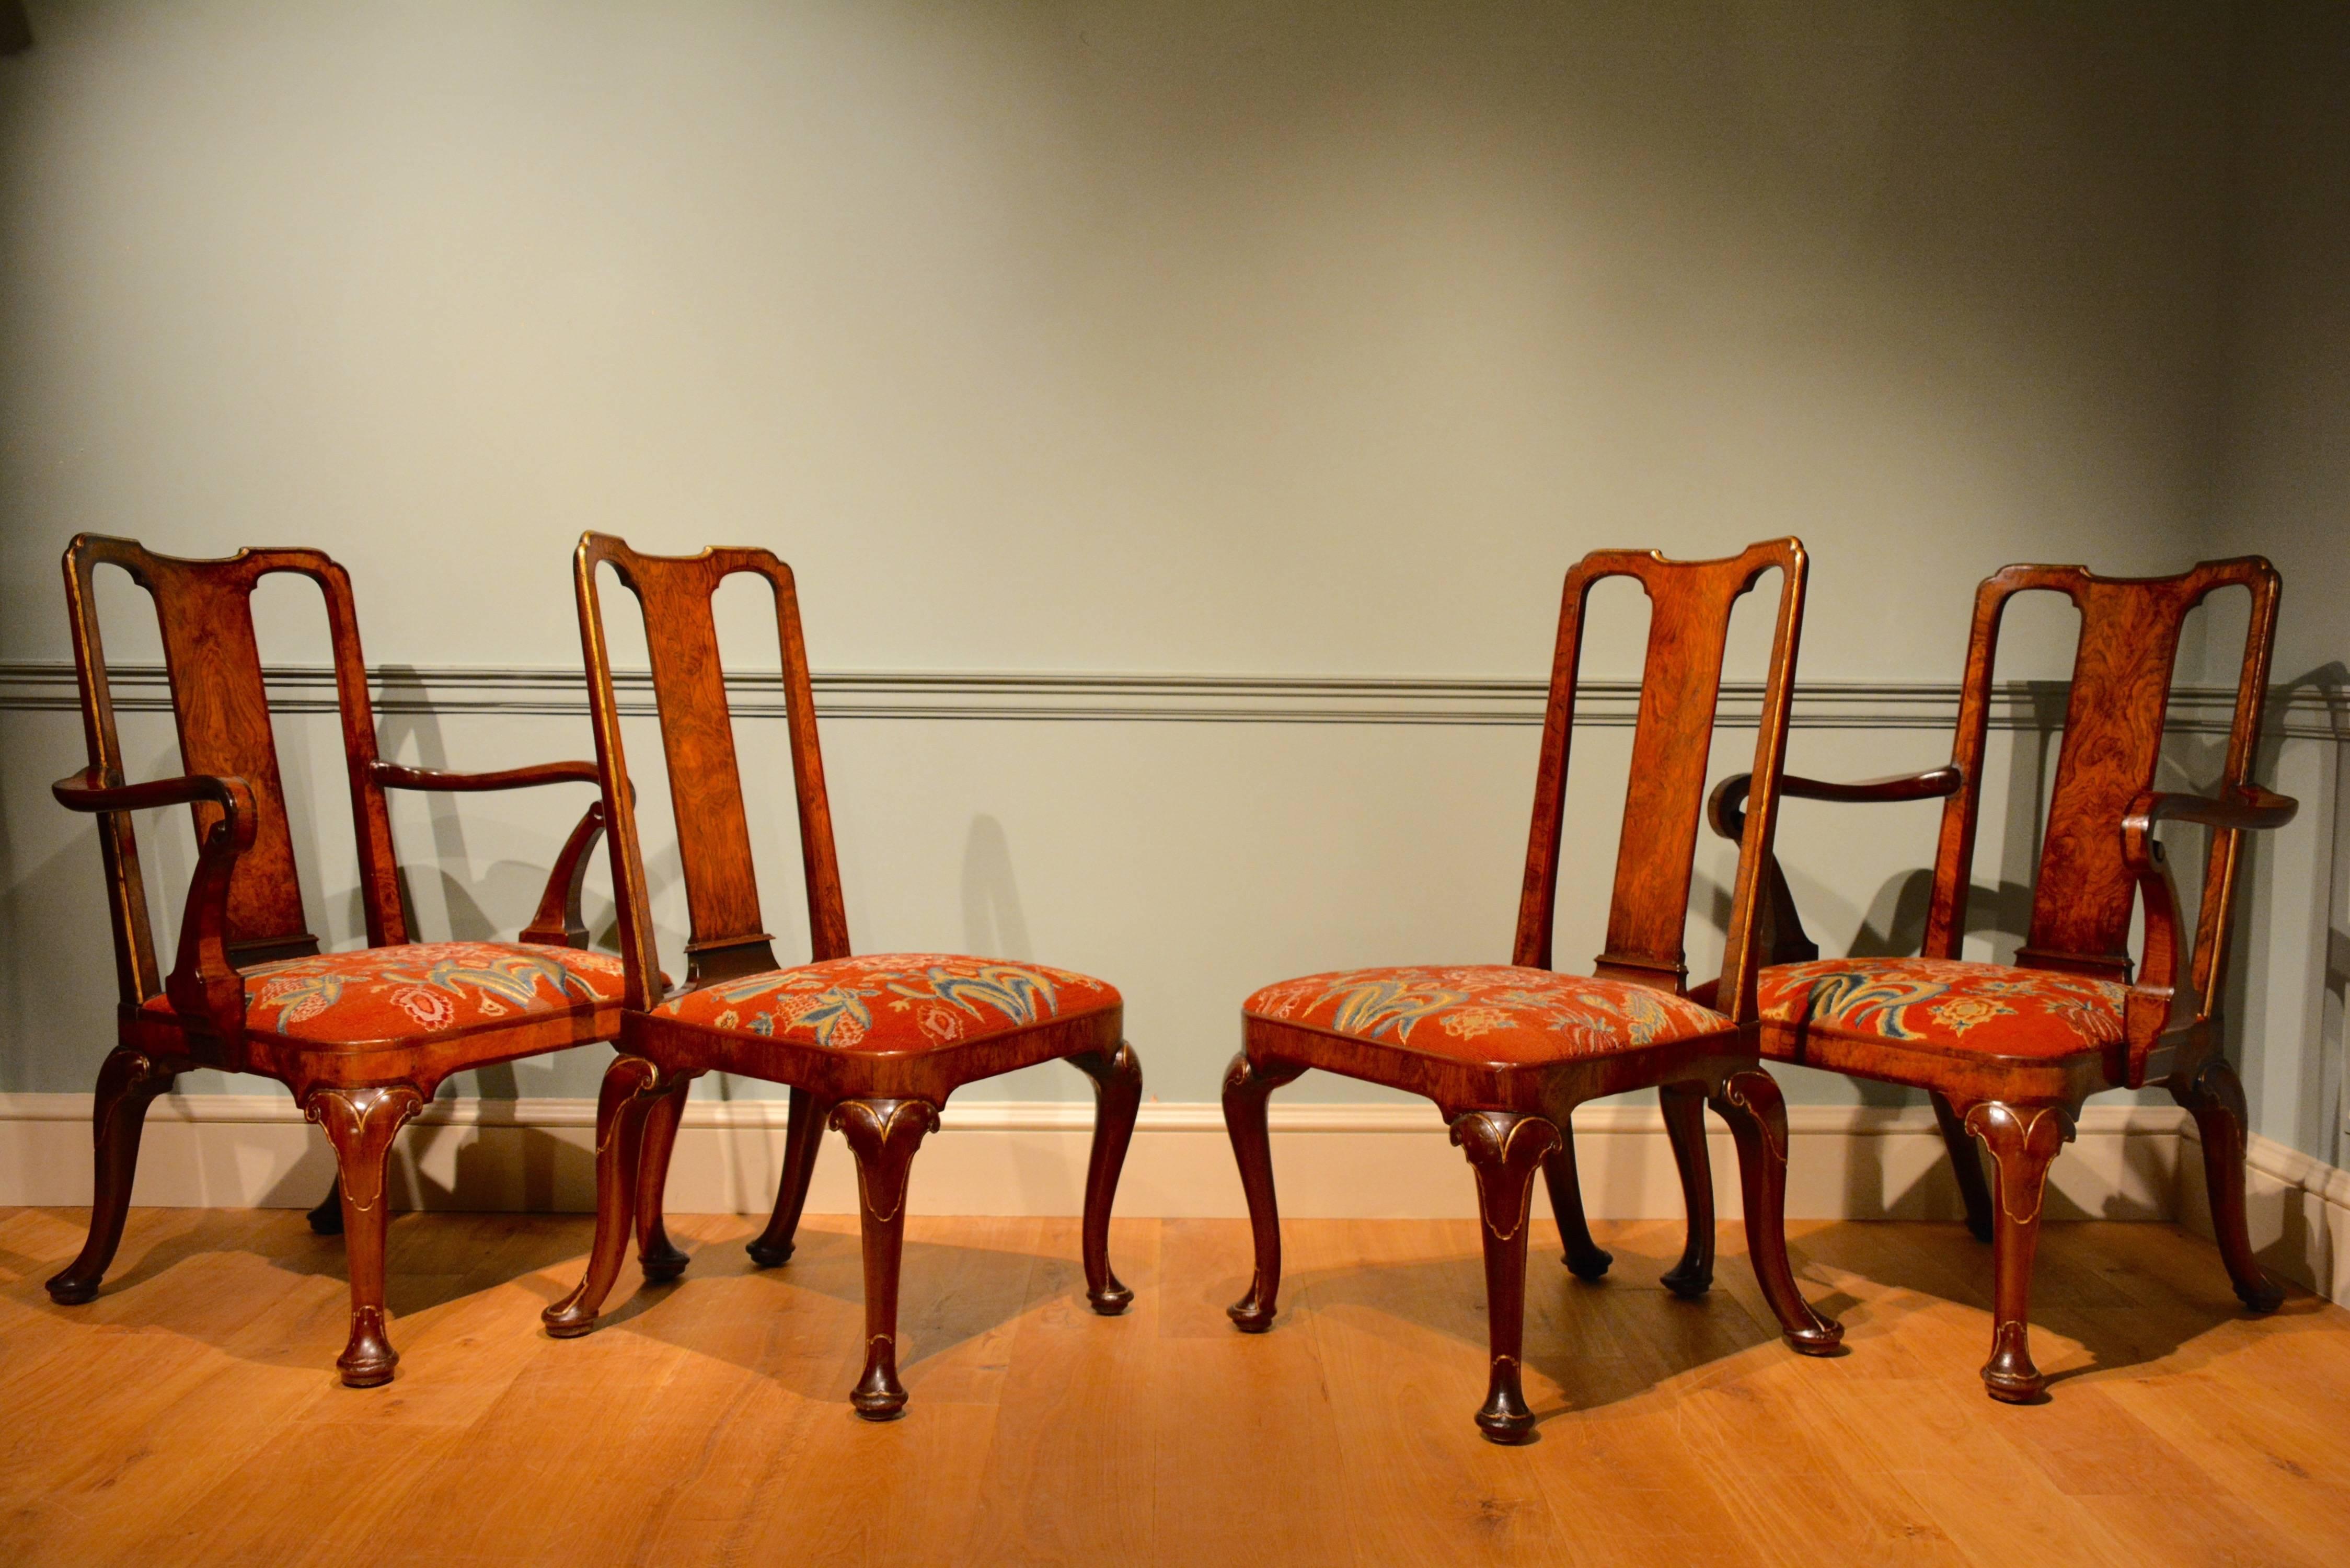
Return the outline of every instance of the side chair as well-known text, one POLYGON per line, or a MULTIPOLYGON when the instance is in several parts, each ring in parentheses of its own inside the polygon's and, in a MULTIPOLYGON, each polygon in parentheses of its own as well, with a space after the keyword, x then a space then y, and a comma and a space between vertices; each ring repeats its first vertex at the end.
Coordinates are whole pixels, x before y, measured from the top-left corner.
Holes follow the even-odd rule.
MULTIPOLYGON (((2262 1270, 2250 1240, 2245 1206, 2246 1108, 2242 1087, 2223 1054, 2218 1009, 2244 832, 2288 824, 2298 804, 2252 784, 2282 585, 2264 558, 2208 561, 2178 576, 2139 579, 2100 576, 2076 566, 2010 566, 1981 583, 1976 597, 1951 763, 1928 772, 1850 784, 1785 776, 1783 795, 1846 804, 1944 799, 1921 957, 1823 959, 1804 931, 1778 862, 1747 833, 1741 854, 1765 856, 1769 961, 1759 982, 1766 1056, 1929 1091, 1976 1239, 1992 1243, 1995 1306, 1991 1354, 1981 1375, 1992 1398, 2019 1403, 2042 1397, 2045 1381, 2030 1356, 2027 1306, 2049 1166, 2074 1135, 2083 1100, 2102 1090, 2160 1085, 2196 1118, 2218 1247, 2239 1298, 2254 1313, 2274 1310, 2283 1293, 2262 1270), (1962 960, 2000 623, 2010 599, 2030 590, 2062 593, 2080 610, 2080 635, 2024 943, 2009 966, 1962 960), (2210 797, 2154 790, 2176 652, 2185 616, 2215 590, 2246 588, 2251 609, 2220 785, 2210 797), (2168 820, 2211 828, 2191 956, 2183 971, 2179 902, 2156 826, 2168 820), (2144 912, 2144 936, 2136 973, 2126 950, 2134 901, 2144 912), (1975 1142, 1990 1152, 1994 1177, 1986 1183, 1975 1142)), ((1738 838, 1747 781, 1732 777, 1719 788, 1711 811, 1717 832, 1738 838)))
POLYGON ((1832 1353, 1843 1331, 1807 1304, 1794 1278, 1783 1234, 1787 1126, 1781 1091, 1759 1064, 1756 923, 1761 881, 1749 868, 1770 846, 1808 565, 1799 541, 1758 543, 1733 558, 1679 563, 1653 552, 1595 552, 1566 573, 1512 963, 1360 969, 1290 980, 1258 990, 1243 1005, 1243 1048, 1226 1074, 1222 1106, 1253 1219, 1256 1272, 1247 1297, 1228 1311, 1242 1331, 1264 1332, 1274 1323, 1283 1260, 1267 1126, 1269 1094, 1315 1067, 1432 1098, 1472 1166, 1482 1221, 1490 1334, 1490 1386, 1475 1424, 1498 1444, 1527 1441, 1535 1421, 1523 1398, 1521 1371, 1527 1224, 1536 1169, 1546 1175, 1573 1272, 1596 1279, 1612 1262, 1585 1229, 1568 1129, 1575 1106, 1596 1096, 1658 1088, 1690 1214, 1685 1251, 1662 1283, 1684 1297, 1710 1290, 1714 1259, 1712 1194, 1702 1115, 1708 1104, 1730 1125, 1739 1154, 1750 1261, 1789 1345, 1806 1355, 1832 1353), (1586 604, 1595 585, 1617 576, 1637 579, 1650 600, 1650 628, 1606 945, 1588 978, 1552 971, 1552 946, 1564 803, 1586 604), (1753 762, 1756 788, 1729 920, 1719 1012, 1690 998, 1683 948, 1696 843, 1731 613, 1736 601, 1773 568, 1782 580, 1753 762))
POLYGON ((907 1399, 897 1367, 898 1292, 910 1163, 951 1092, 965 1083, 1063 1058, 1093 1079, 1098 1106, 1081 1229, 1083 1262, 1092 1309, 1114 1316, 1132 1300, 1108 1266, 1107 1221, 1140 1102, 1141 1068, 1123 1037, 1121 993, 1107 982, 1039 964, 929 952, 852 956, 794 579, 789 567, 766 549, 717 548, 682 558, 639 554, 615 536, 588 533, 575 553, 575 579, 611 845, 628 1010, 598 1108, 598 1224, 587 1274, 544 1318, 555 1337, 588 1334, 617 1279, 633 1231, 645 1279, 674 1280, 689 1262, 662 1229, 662 1199, 671 1151, 693 1078, 714 1070, 789 1085, 785 1165, 769 1225, 747 1250, 763 1267, 787 1262, 826 1126, 842 1132, 858 1165, 864 1259, 867 1358, 851 1402, 860 1416, 881 1421, 901 1415, 907 1399), (774 594, 813 951, 810 963, 781 967, 762 919, 711 598, 736 573, 761 577, 774 594), (598 572, 608 566, 637 597, 644 619, 691 921, 685 985, 664 998, 599 598, 598 572))
POLYGON ((52 787, 66 807, 97 815, 120 986, 117 1044, 102 1067, 94 1103, 95 1179, 89 1231, 79 1257, 46 1284, 53 1300, 70 1306, 93 1300, 121 1239, 147 1106, 182 1072, 201 1066, 280 1079, 334 1147, 338 1186, 310 1218, 316 1231, 345 1234, 351 1297, 348 1344, 337 1363, 347 1386, 386 1384, 398 1359, 385 1331, 387 1164, 394 1136, 451 1073, 616 1036, 624 974, 619 958, 588 951, 579 888, 606 808, 592 803, 561 850, 534 919, 515 941, 412 942, 402 905, 385 793, 389 789, 483 791, 598 780, 594 764, 580 760, 473 774, 406 767, 380 760, 348 575, 315 549, 248 549, 217 561, 161 556, 130 540, 81 535, 63 557, 89 766, 52 787), (250 600, 255 583, 273 572, 309 577, 324 595, 357 841, 365 950, 322 955, 306 922, 250 600), (119 566, 152 597, 160 621, 183 775, 127 784, 92 586, 99 565, 119 566), (192 807, 199 855, 185 900, 172 971, 161 979, 130 814, 184 803, 192 807))

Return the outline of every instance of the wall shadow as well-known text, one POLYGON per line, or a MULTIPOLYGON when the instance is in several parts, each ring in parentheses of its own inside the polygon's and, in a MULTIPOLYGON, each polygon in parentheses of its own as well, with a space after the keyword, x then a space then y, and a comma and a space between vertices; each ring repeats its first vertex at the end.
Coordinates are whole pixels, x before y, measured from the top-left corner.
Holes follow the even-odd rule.
POLYGON ((961 884, 962 909, 966 950, 976 955, 1026 961, 1034 960, 1034 949, 1004 829, 997 817, 988 814, 974 815, 966 836, 961 884))

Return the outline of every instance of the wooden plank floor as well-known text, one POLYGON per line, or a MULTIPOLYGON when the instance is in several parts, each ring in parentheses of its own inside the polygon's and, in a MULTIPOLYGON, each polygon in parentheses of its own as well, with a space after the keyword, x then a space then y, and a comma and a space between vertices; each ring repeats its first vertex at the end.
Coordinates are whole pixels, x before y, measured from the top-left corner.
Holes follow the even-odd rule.
POLYGON ((1804 1362, 1760 1326, 1765 1316, 1730 1224, 1714 1295, 1683 1304, 1654 1284, 1678 1248, 1668 1224, 1601 1227, 1618 1261, 1610 1282, 1585 1287, 1557 1266, 1554 1231, 1536 1227, 1526 1390, 1543 1422, 1530 1448, 1491 1448, 1469 1423, 1483 1385, 1482 1270, 1469 1222, 1294 1222, 1284 1315, 1269 1336, 1241 1337, 1222 1315, 1247 1278, 1243 1223, 1121 1220, 1114 1254, 1138 1301, 1117 1321, 1085 1310, 1073 1221, 914 1220, 906 1254, 907 1419, 876 1428, 850 1416, 862 1290, 853 1221, 812 1220, 788 1268, 756 1273, 740 1251, 754 1222, 730 1215, 672 1221, 695 1262, 683 1282, 631 1295, 585 1341, 546 1340, 536 1314, 579 1273, 588 1226, 575 1217, 415 1215, 394 1222, 391 1290, 401 1375, 387 1390, 345 1391, 328 1371, 345 1325, 340 1251, 289 1211, 139 1210, 106 1293, 87 1308, 52 1307, 39 1282, 78 1248, 79 1211, 0 1210, 0 1562, 44 1563, 2342 1563, 2350 1549, 2350 1314, 2299 1293, 2266 1321, 2240 1314, 2210 1245, 2165 1225, 2052 1225, 2042 1246, 2036 1343, 2054 1399, 2018 1409, 1982 1397, 1988 1256, 1955 1227, 1878 1223, 1798 1226, 1794 1242, 1806 1289, 1848 1325, 1848 1355, 1804 1362))

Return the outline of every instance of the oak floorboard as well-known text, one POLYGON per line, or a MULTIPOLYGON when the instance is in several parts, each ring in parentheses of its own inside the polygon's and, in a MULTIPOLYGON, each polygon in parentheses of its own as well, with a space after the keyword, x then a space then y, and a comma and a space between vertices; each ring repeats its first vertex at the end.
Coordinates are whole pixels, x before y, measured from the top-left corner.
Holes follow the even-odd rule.
POLYGON ((1273 1330, 1261 1335, 1236 1333, 1224 1309, 1246 1294, 1254 1266, 1245 1228, 1224 1221, 1161 1220, 1159 1361, 1159 1387, 1170 1391, 1146 1412, 1156 1428, 1153 1529, 1162 1562, 1194 1563, 1232 1558, 1235 1542, 1247 1542, 1255 1560, 1313 1568, 1350 1568, 1358 1562, 1356 1522, 1346 1512, 1344 1490, 1329 1459, 1338 1444, 1336 1415, 1313 1336, 1285 1307, 1273 1330))
POLYGON ((2034 1348, 2057 1376, 2049 1403, 2015 1408, 1985 1399, 1975 1374, 1988 1345, 1987 1254, 1954 1225, 1798 1223, 1790 1237, 1804 1290, 1847 1324, 1846 1355, 1808 1360, 1784 1347, 1752 1282, 1740 1226, 1722 1224, 1714 1291, 1682 1303, 1656 1283, 1681 1245, 1676 1221, 1597 1226, 1617 1264, 1599 1285, 1567 1275, 1546 1221, 1531 1230, 1525 1361, 1536 1440, 1514 1450, 1485 1444, 1469 1420, 1485 1386, 1483 1276, 1473 1221, 1291 1221, 1281 1314, 1269 1334, 1240 1335, 1223 1317, 1252 1267, 1244 1220, 1118 1221, 1112 1256, 1137 1300, 1116 1320, 1087 1310, 1074 1220, 916 1219, 908 1225, 903 1300, 905 1419, 868 1425, 846 1403, 862 1357, 862 1274, 854 1218, 812 1216, 790 1264, 758 1271, 741 1251, 755 1217, 673 1216, 671 1232, 692 1259, 682 1282, 648 1287, 627 1267, 596 1334, 555 1342, 536 1319, 583 1268, 589 1229, 580 1216, 401 1215, 392 1229, 399 1377, 383 1390, 344 1390, 332 1371, 346 1308, 339 1241, 310 1236, 297 1212, 134 1210, 118 1272, 88 1306, 57 1308, 40 1285, 79 1245, 75 1210, 0 1210, 0 1563, 1550 1563, 2297 1564, 2339 1562, 2350 1520, 2350 1313, 2299 1292, 2265 1318, 2238 1307, 2209 1243, 2168 1225, 2052 1224, 2055 1290, 2034 1308, 2034 1348))
MULTIPOLYGON (((1503 1563, 1534 1560, 1568 1539, 1572 1521, 1555 1512, 1535 1463, 1481 1439, 1471 1420, 1485 1392, 1488 1373, 1482 1256, 1474 1221, 1331 1221, 1292 1227, 1288 1259, 1302 1322, 1289 1328, 1312 1332, 1328 1383, 1339 1438, 1332 1461, 1362 1550, 1394 1564, 1503 1563)), ((1539 1417, 1561 1408, 1563 1393, 1548 1375, 1555 1366, 1528 1356, 1524 1378, 1526 1400, 1539 1417)))
POLYGON ((1159 1314, 1159 1221, 1115 1221, 1109 1247, 1114 1272, 1136 1296, 1118 1317, 1098 1316, 1087 1303, 1076 1220, 1036 1220, 1039 1251, 1016 1335, 966 1548, 957 1561, 1085 1564, 1158 1560, 1154 1532, 1156 1473, 1151 1402, 1163 1396, 1156 1356, 1159 1314))

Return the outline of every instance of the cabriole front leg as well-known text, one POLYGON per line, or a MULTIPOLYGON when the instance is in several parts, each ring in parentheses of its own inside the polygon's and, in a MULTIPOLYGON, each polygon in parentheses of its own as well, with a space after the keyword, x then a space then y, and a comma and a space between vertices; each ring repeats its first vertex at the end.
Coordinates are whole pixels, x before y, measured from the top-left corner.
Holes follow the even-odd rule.
POLYGON ((1991 1100, 1976 1104, 1964 1112, 1963 1126, 1984 1144, 1994 1163, 1994 1334, 1991 1356, 1981 1374, 1991 1397, 2012 1403, 2031 1401, 2041 1396, 2045 1382, 2030 1355, 2028 1317, 2032 1272, 2042 1216, 2047 1168, 2074 1133, 2069 1110, 2060 1106, 2019 1106, 1991 1100))
POLYGON ((2245 1184, 2247 1112, 2241 1083, 2224 1059, 2214 1056, 2191 1078, 2173 1078, 2167 1085, 2176 1100, 2194 1116, 2199 1130, 2215 1237, 2236 1293, 2248 1309, 2261 1313, 2272 1312, 2282 1303, 2284 1292, 2261 1267, 2249 1233, 2245 1184))
POLYGON ((399 1358, 389 1342, 384 1311, 388 1213, 387 1168, 393 1138, 400 1127, 422 1109, 423 1098, 414 1087, 402 1085, 378 1087, 316 1089, 304 1103, 305 1115, 324 1129, 336 1152, 351 1303, 348 1343, 337 1363, 346 1386, 373 1387, 390 1382, 399 1358))
POLYGON ((113 1050, 103 1064, 94 1098, 92 1118, 94 1176, 89 1224, 84 1245, 75 1261, 47 1282, 46 1288, 53 1302, 68 1305, 84 1304, 94 1299, 120 1244, 133 1187, 144 1116, 152 1099, 169 1088, 176 1074, 127 1045, 113 1050))
POLYGON ((1137 1055, 1123 1041, 1111 1054, 1092 1053, 1070 1058, 1094 1083, 1098 1106, 1088 1168, 1082 1232, 1082 1251, 1089 1303, 1097 1314, 1113 1316, 1123 1312, 1132 1300, 1132 1292, 1115 1277, 1108 1260, 1108 1231, 1118 1179, 1138 1117, 1143 1082, 1137 1055))
POLYGON ((866 1365, 851 1401, 859 1415, 874 1421, 899 1417, 908 1399, 897 1369, 896 1332, 906 1197, 910 1163, 925 1135, 939 1127, 938 1108, 917 1099, 851 1099, 837 1104, 830 1116, 831 1126, 843 1133, 858 1163, 862 1228, 866 1305, 866 1365))
POLYGON ((660 1067, 647 1057, 618 1055, 607 1069, 599 1093, 597 1139, 597 1217, 591 1255, 583 1280, 568 1295, 544 1310, 541 1319, 549 1335, 559 1338, 576 1337, 590 1332, 624 1262, 630 1239, 641 1173, 644 1127, 650 1106, 665 1087, 660 1067))
POLYGON ((1304 1069, 1284 1064, 1254 1063, 1243 1050, 1229 1064, 1222 1089, 1222 1110, 1250 1214, 1255 1267, 1249 1291, 1243 1300, 1227 1309, 1229 1317, 1243 1332, 1262 1333, 1270 1328, 1275 1316, 1282 1268, 1282 1251, 1275 1189, 1270 1153, 1267 1102, 1273 1090, 1296 1078, 1304 1069))
POLYGON ((1841 1324, 1816 1313, 1802 1294, 1788 1258, 1784 1232, 1784 1198, 1789 1132, 1783 1096, 1773 1076, 1758 1067, 1729 1074, 1711 1103, 1730 1127, 1739 1156, 1749 1257, 1763 1293, 1790 1346, 1804 1355, 1828 1355, 1841 1343, 1841 1324))
POLYGON ((1503 1444, 1521 1443, 1531 1438, 1535 1421, 1523 1397, 1522 1371, 1526 1234, 1535 1173, 1563 1142, 1558 1127, 1545 1118, 1502 1111, 1470 1111, 1451 1124, 1452 1142, 1463 1148, 1472 1167, 1478 1190, 1488 1298, 1490 1371, 1488 1394, 1474 1420, 1487 1439, 1503 1444))

